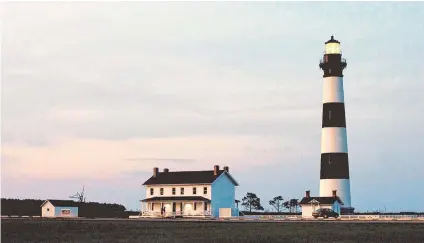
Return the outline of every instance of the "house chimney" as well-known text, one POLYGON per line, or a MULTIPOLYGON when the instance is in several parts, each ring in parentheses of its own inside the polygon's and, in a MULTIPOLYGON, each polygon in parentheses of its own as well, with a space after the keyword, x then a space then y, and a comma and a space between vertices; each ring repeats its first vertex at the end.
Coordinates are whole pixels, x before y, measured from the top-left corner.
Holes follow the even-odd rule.
POLYGON ((224 166, 224 170, 227 172, 229 172, 229 167, 228 166, 224 166))
POLYGON ((153 170, 153 177, 156 177, 158 173, 159 169, 158 167, 154 167, 153 170))
POLYGON ((336 197, 337 196, 336 191, 337 193, 337 190, 333 190, 332 193, 333 193, 333 197, 336 197))
POLYGON ((168 168, 164 168, 163 171, 164 172, 169 172, 169 169, 168 168))
POLYGON ((214 175, 217 176, 219 172, 219 165, 215 165, 214 168, 214 175))
POLYGON ((306 198, 310 198, 310 191, 308 189, 306 192, 306 198))

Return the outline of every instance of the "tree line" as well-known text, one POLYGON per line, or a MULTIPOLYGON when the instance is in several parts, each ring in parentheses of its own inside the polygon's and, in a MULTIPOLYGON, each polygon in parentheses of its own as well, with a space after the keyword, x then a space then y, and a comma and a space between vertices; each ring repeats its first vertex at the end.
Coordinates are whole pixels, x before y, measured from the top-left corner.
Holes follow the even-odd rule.
MULTIPOLYGON (((120 218, 122 217, 127 218, 131 215, 136 215, 140 212, 128 211, 126 210, 125 206, 116 203, 112 204, 108 203, 88 202, 78 202, 78 216, 83 217, 92 218, 101 217, 120 218)), ((41 216, 41 205, 46 200, 30 199, 11 199, 1 198, 1 215, 34 216, 41 216)))
MULTIPOLYGON (((275 196, 273 199, 268 202, 271 207, 278 213, 283 212, 294 213, 298 213, 299 211, 299 200, 297 199, 292 199, 284 200, 282 196, 275 196)), ((252 213, 252 211, 263 211, 264 209, 260 201, 260 199, 256 194, 251 192, 247 192, 246 196, 243 197, 242 200, 241 206, 243 206, 246 212, 252 213)))

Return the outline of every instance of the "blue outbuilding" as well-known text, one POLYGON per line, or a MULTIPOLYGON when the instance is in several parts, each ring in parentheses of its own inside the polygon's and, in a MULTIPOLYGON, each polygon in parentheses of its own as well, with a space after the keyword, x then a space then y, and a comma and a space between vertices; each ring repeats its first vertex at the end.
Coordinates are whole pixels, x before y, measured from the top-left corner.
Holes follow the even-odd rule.
POLYGON ((49 200, 44 201, 42 205, 41 206, 41 212, 42 210, 41 216, 44 217, 78 217, 78 213, 79 203, 71 200, 57 200, 47 199, 49 200))

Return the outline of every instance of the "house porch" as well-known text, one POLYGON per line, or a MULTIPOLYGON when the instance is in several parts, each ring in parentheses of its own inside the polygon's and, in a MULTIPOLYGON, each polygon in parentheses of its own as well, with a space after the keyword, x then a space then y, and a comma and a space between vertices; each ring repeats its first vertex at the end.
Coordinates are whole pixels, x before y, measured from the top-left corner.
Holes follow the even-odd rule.
POLYGON ((155 197, 141 200, 141 217, 176 217, 180 216, 185 217, 206 217, 211 216, 211 207, 210 200, 206 198, 200 197, 155 197), (162 214, 161 208, 166 209, 162 214))

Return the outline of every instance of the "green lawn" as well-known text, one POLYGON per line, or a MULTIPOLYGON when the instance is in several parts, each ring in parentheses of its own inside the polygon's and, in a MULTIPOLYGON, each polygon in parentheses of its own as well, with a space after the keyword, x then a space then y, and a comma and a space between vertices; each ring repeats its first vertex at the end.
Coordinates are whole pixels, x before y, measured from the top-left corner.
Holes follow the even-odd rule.
POLYGON ((80 243, 87 242, 137 242, 141 243, 170 242, 209 243, 215 242, 234 243, 269 242, 381 242, 387 243, 396 242, 402 243, 424 242, 424 223, 351 223, 329 222, 279 222, 275 223, 253 222, 185 222, 179 221, 173 222, 143 221, 69 221, 41 220, 2 220, 1 224, 2 236, 2 242, 76 242, 80 243))

